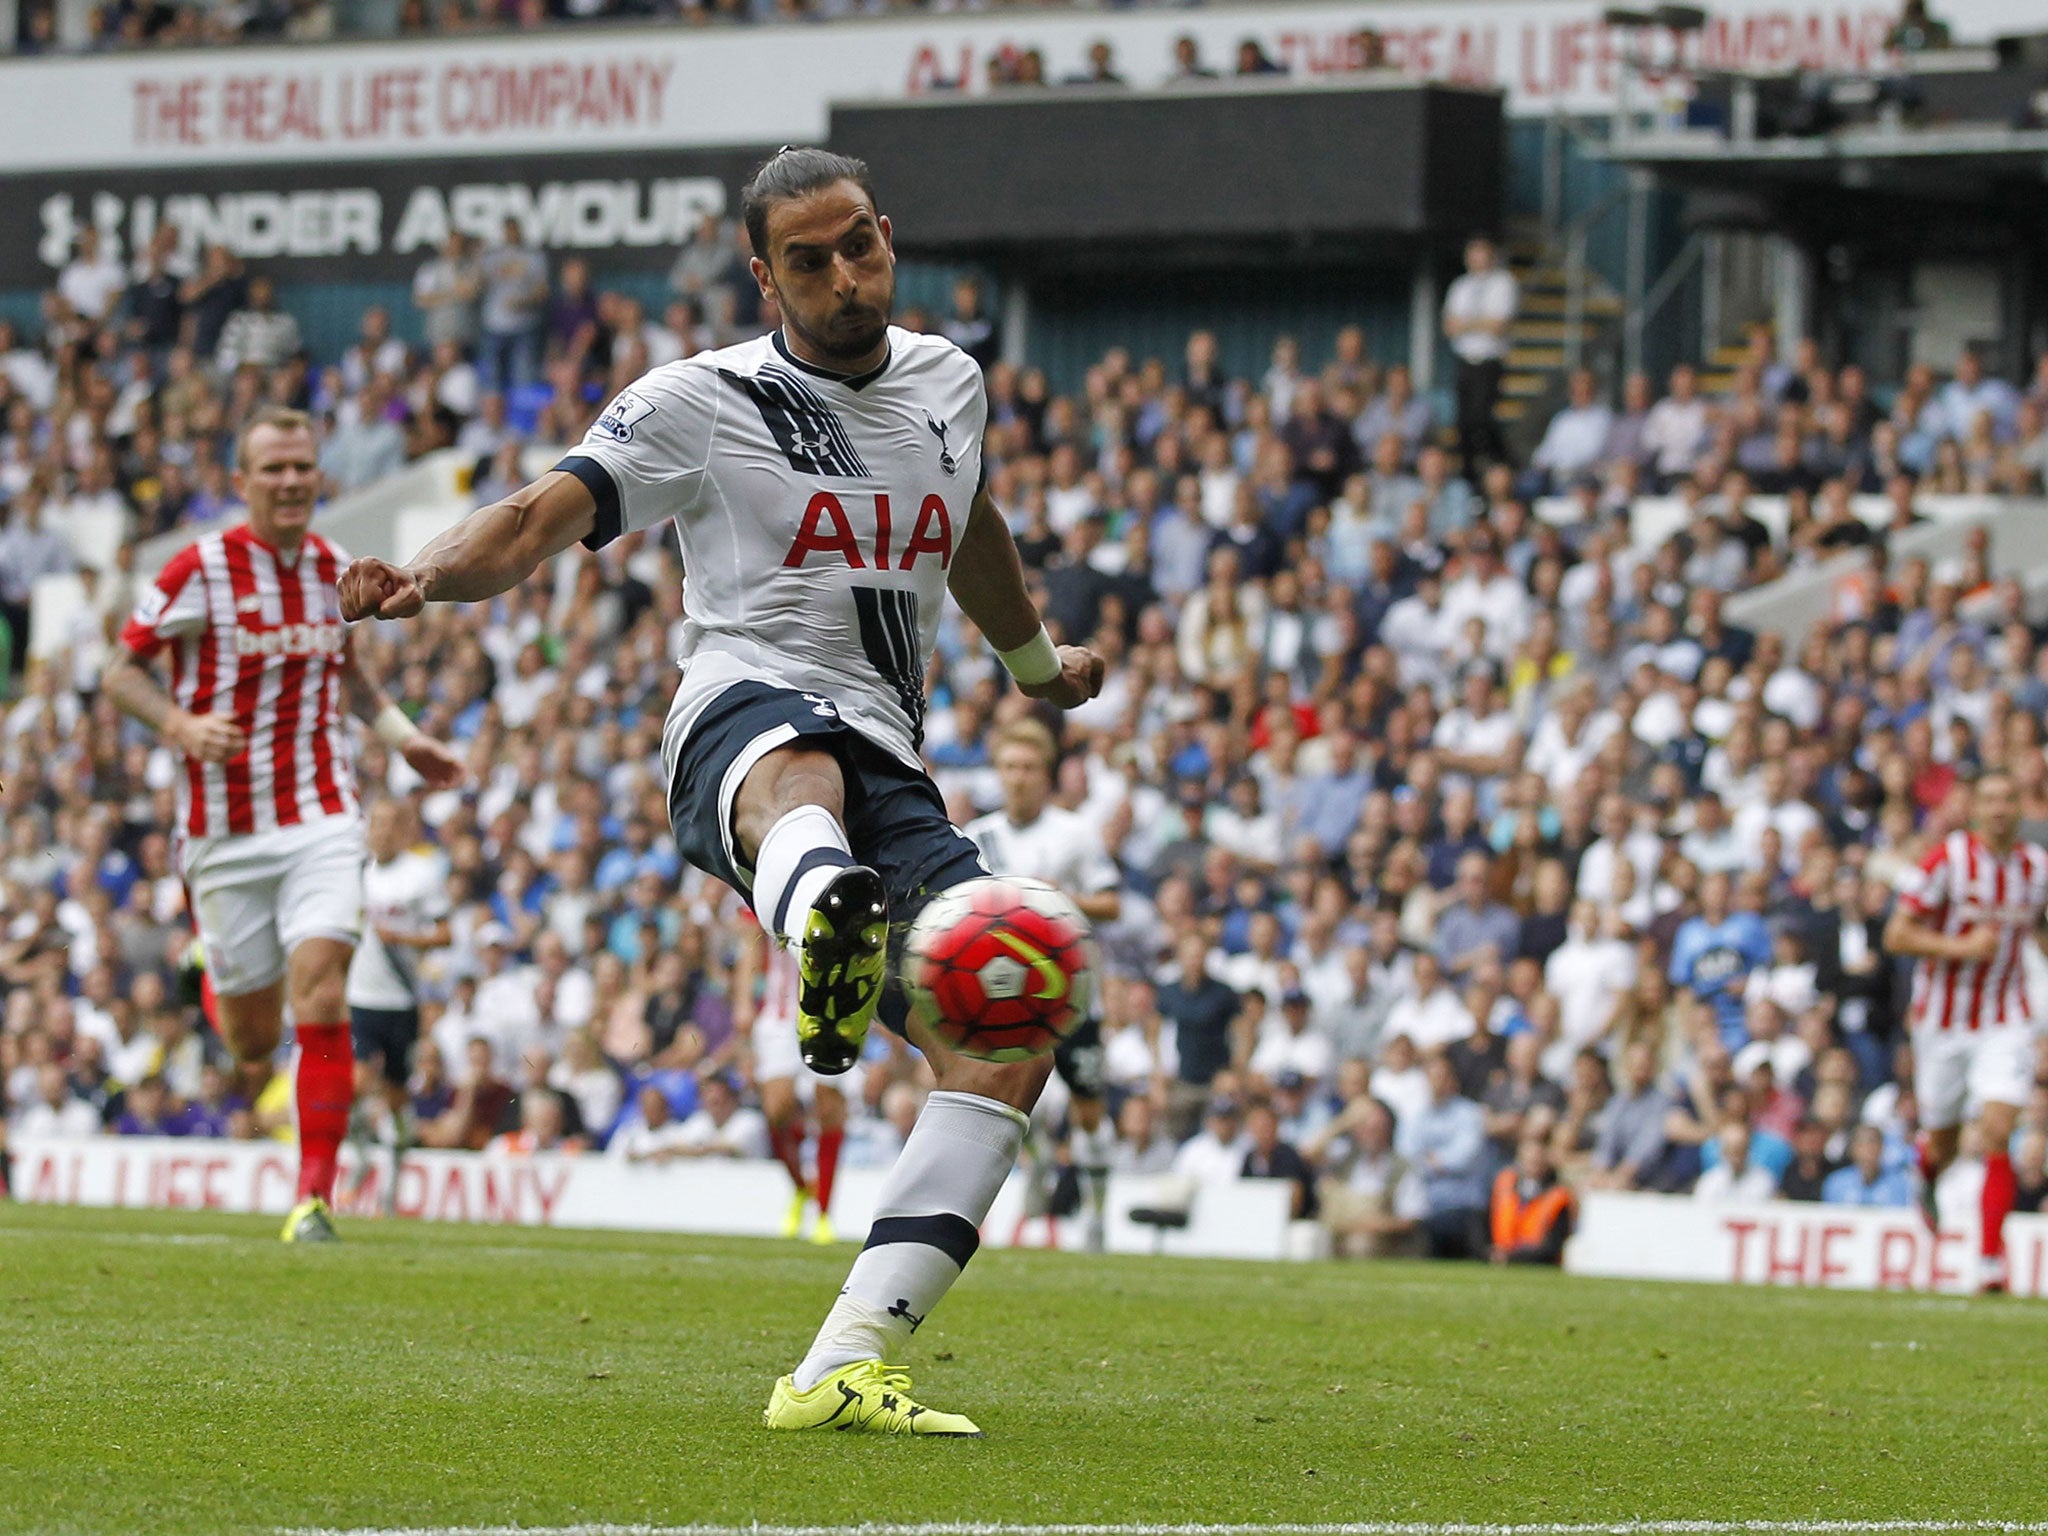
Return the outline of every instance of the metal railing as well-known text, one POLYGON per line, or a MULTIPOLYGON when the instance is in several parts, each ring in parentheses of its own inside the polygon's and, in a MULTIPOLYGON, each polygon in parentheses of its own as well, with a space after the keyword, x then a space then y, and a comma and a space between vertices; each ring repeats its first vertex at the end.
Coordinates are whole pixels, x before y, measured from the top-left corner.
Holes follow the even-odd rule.
POLYGON ((1565 356, 1568 369, 1575 370, 1584 365, 1584 330, 1589 272, 1588 249, 1592 232, 1618 209, 1628 205, 1630 188, 1623 186, 1613 189, 1572 219, 1562 231, 1566 280, 1565 318, 1565 356))
POLYGON ((1694 231, 1655 281, 1639 299, 1631 296, 1624 318, 1624 350, 1625 368, 1629 373, 1642 372, 1644 357, 1644 334, 1649 324, 1676 293, 1696 266, 1701 265, 1709 242, 1701 233, 1694 231))

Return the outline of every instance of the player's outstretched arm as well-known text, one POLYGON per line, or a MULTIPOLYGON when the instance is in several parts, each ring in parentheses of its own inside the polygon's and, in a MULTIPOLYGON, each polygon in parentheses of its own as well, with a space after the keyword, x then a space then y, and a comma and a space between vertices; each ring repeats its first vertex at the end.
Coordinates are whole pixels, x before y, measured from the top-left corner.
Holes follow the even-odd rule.
POLYGON ((1103 659, 1083 646, 1053 646, 1025 586, 1022 564, 1007 523, 985 489, 977 495, 949 573, 948 588, 965 613, 987 637, 1025 694, 1071 709, 1095 697, 1102 687, 1105 667, 1103 659))
POLYGON ((553 470, 503 500, 479 509, 431 541, 407 566, 370 558, 356 559, 338 582, 344 619, 402 619, 418 614, 427 602, 474 602, 494 597, 519 584, 544 562, 590 534, 595 527, 596 503, 591 493, 575 475, 553 470))

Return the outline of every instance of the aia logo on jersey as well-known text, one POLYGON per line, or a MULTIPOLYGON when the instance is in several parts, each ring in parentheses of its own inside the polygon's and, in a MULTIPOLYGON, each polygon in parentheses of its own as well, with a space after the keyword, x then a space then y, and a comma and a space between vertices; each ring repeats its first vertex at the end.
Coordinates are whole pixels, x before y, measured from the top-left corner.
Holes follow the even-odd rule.
POLYGON ((334 656, 340 654, 344 646, 345 626, 338 623, 296 623, 269 627, 237 627, 235 631, 235 652, 242 657, 285 657, 334 656))
POLYGON ((607 407, 595 424, 595 428, 620 443, 630 443, 633 439, 635 425, 655 412, 656 407, 629 390, 621 392, 607 407))
POLYGON ((837 494, 821 490, 812 496, 802 516, 797 534, 782 564, 786 568, 802 568, 812 554, 835 554, 851 569, 912 571, 921 556, 936 555, 942 570, 949 569, 953 553, 953 533, 949 510, 944 499, 935 493, 923 497, 909 536, 892 567, 892 507, 888 493, 873 493, 875 536, 865 552, 855 532, 845 504, 837 494))
POLYGON ((943 473, 950 477, 957 474, 958 463, 948 448, 949 423, 940 422, 928 412, 925 413, 928 428, 937 439, 939 446, 939 465, 943 473))

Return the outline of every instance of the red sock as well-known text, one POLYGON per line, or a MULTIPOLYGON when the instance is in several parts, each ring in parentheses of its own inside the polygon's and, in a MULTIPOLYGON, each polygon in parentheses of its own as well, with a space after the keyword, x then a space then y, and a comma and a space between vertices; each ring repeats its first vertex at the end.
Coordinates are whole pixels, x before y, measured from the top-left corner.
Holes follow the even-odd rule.
POLYGON ((300 1156, 297 1196, 300 1201, 312 1196, 332 1201, 340 1146, 345 1136, 353 1098, 354 1078, 350 1027, 346 1024, 300 1024, 296 1026, 298 1053, 295 1088, 300 1156))
POLYGON ((1986 1157, 1980 1209, 1982 1222, 1982 1255, 1987 1258, 2004 1257, 2003 1226, 2006 1217, 2012 1213, 2016 1198, 2016 1177, 2007 1151, 2001 1148, 1986 1157))
POLYGON ((800 1190, 806 1188, 802 1160, 802 1151, 804 1140, 804 1129, 801 1120, 770 1126, 769 1138, 772 1153, 788 1170, 795 1186, 800 1190))
POLYGON ((837 1165, 844 1136, 843 1127, 820 1128, 818 1138, 816 1160, 816 1200, 821 1213, 829 1210, 837 1165))

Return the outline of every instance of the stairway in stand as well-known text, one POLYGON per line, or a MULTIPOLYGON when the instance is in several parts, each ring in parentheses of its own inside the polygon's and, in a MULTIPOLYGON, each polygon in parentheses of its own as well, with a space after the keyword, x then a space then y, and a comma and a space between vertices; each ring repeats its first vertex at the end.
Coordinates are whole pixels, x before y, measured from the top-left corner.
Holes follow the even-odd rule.
POLYGON ((1562 250, 1537 221, 1511 223, 1504 249, 1520 288, 1520 308, 1510 331, 1510 344, 1496 416, 1518 459, 1525 459, 1540 439, 1545 422, 1566 396, 1569 344, 1575 327, 1584 364, 1596 368, 1618 353, 1624 302, 1596 273, 1588 272, 1577 322, 1570 319, 1569 279, 1562 250))

